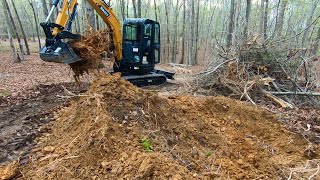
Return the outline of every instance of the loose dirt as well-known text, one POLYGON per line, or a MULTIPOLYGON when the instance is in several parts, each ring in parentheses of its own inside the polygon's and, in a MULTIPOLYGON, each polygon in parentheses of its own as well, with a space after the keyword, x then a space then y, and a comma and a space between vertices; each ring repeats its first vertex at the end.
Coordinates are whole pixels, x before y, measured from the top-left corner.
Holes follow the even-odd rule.
MULTIPOLYGON (((137 88, 117 75, 101 75, 90 87, 88 91, 70 105, 56 114, 54 125, 50 128, 52 132, 43 134, 37 141, 40 146, 33 150, 32 162, 22 169, 23 179, 142 179, 207 179, 216 178, 247 179, 276 179, 289 177, 289 169, 308 159, 305 152, 308 144, 302 137, 290 132, 277 122, 275 117, 271 114, 255 107, 249 106, 242 102, 224 97, 206 97, 176 96, 161 97, 151 90, 145 90, 137 88)), ((319 150, 315 147, 313 158, 318 158, 319 150)))
POLYGON ((53 112, 68 105, 70 100, 76 98, 68 93, 78 93, 87 87, 85 84, 81 86, 74 83, 59 83, 61 84, 39 85, 22 94, 24 96, 12 96, 4 98, 0 98, 0 165, 19 160, 19 164, 24 164, 28 161, 27 157, 30 152, 32 147, 37 146, 33 140, 42 132, 46 131, 42 126, 49 123, 53 120, 53 112), (69 92, 66 91, 67 88, 69 92))

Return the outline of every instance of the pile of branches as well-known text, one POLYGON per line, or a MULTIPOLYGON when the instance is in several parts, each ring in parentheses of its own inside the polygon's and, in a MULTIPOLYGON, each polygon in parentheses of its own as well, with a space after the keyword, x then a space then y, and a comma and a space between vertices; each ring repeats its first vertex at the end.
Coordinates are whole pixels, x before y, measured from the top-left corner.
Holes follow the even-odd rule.
POLYGON ((216 58, 209 65, 207 69, 197 75, 198 84, 202 87, 208 89, 216 95, 222 95, 249 101, 254 104, 264 102, 268 99, 284 107, 292 108, 296 105, 303 103, 317 104, 320 93, 313 92, 316 87, 316 79, 312 72, 313 63, 312 58, 304 58, 300 49, 291 49, 278 42, 263 42, 259 36, 255 36, 246 42, 226 52, 222 47, 216 47, 216 58))

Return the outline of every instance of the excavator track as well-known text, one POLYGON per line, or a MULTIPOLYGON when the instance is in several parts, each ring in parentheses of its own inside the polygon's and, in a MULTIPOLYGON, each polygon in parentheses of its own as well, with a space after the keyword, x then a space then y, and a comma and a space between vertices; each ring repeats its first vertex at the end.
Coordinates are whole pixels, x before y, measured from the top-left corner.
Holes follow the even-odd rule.
POLYGON ((165 75, 161 74, 148 74, 144 75, 138 75, 122 76, 122 77, 130 82, 135 85, 139 87, 145 86, 156 85, 160 85, 166 83, 167 77, 165 75))

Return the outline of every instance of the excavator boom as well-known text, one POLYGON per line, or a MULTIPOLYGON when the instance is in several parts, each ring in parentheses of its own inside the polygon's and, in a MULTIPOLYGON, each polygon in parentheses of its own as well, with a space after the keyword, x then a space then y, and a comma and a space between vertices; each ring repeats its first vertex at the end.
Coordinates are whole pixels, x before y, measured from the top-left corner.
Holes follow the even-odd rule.
MULTIPOLYGON (((57 62, 61 62, 69 64, 76 62, 81 60, 73 51, 70 44, 63 42, 62 39, 78 39, 81 37, 78 35, 70 33, 72 24, 76 14, 78 4, 77 0, 64 0, 59 14, 55 23, 48 22, 55 8, 59 5, 59 0, 55 0, 52 4, 52 7, 48 16, 45 23, 40 23, 45 32, 47 38, 45 47, 42 48, 40 52, 40 56, 44 61, 57 62)), ((111 29, 112 33, 113 42, 115 47, 115 58, 120 61, 122 58, 122 39, 121 26, 112 9, 104 0, 87 0, 90 5, 92 6, 102 19, 109 27, 111 29)))

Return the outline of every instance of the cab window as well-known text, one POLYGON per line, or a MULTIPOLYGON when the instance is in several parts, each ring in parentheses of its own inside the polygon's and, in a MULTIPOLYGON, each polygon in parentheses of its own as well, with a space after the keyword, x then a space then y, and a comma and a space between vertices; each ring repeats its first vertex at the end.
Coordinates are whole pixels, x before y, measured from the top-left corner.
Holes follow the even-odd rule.
POLYGON ((160 28, 159 24, 155 24, 155 34, 154 38, 156 38, 154 40, 155 44, 159 44, 160 42, 160 28))
POLYGON ((125 40, 130 41, 137 41, 138 39, 138 25, 135 25, 129 24, 125 26, 125 40))

